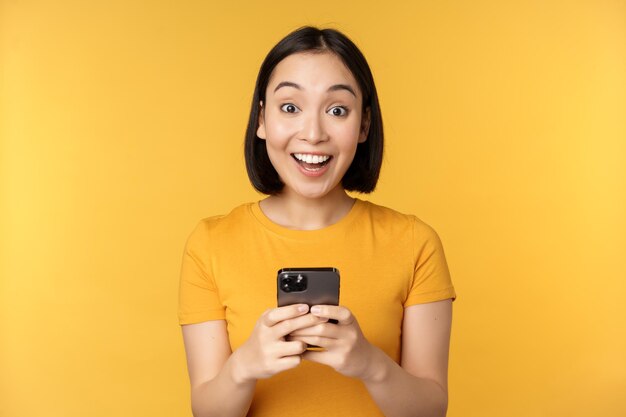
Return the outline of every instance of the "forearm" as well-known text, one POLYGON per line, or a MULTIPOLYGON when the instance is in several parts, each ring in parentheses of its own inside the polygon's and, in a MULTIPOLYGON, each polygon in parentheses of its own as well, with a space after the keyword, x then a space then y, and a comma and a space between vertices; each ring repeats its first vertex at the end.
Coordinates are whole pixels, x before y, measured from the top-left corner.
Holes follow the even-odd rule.
POLYGON ((441 386, 434 381, 414 376, 407 372, 382 351, 374 347, 371 364, 372 374, 363 381, 372 398, 386 417, 445 417, 447 409, 447 394, 441 386))
POLYGON ((238 366, 236 353, 233 353, 228 359, 218 374, 213 379, 202 384, 193 389, 191 395, 192 410, 194 417, 242 417, 246 415, 248 411, 255 391, 256 381, 246 381, 242 380, 238 366))

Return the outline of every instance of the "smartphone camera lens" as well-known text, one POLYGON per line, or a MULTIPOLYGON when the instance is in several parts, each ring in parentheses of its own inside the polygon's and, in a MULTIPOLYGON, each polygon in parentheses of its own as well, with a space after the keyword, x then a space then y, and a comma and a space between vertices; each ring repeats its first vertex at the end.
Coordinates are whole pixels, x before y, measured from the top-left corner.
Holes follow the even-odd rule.
POLYGON ((306 277, 300 274, 296 277, 296 280, 294 286, 296 291, 304 291, 306 288, 306 277))
POLYGON ((281 289, 285 292, 297 292, 306 290, 307 286, 307 281, 306 276, 302 275, 303 274, 299 274, 295 276, 286 275, 282 277, 281 282, 281 289))

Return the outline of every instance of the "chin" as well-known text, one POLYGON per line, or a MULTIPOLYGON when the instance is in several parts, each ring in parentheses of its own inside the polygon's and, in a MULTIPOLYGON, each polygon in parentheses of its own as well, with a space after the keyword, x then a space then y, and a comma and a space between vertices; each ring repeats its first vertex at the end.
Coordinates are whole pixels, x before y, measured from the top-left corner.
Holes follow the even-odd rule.
POLYGON ((332 196, 333 198, 338 196, 338 194, 343 194, 344 191, 341 182, 333 185, 321 187, 303 187, 294 190, 297 194, 305 198, 314 199, 319 199, 327 197, 332 196))
POLYGON ((309 199, 317 199, 322 198, 331 193, 331 189, 324 187, 300 187, 298 188, 292 188, 293 192, 297 195, 309 199))
POLYGON ((304 198, 313 200, 315 199, 319 199, 324 197, 329 193, 327 192, 297 192, 298 195, 304 198))

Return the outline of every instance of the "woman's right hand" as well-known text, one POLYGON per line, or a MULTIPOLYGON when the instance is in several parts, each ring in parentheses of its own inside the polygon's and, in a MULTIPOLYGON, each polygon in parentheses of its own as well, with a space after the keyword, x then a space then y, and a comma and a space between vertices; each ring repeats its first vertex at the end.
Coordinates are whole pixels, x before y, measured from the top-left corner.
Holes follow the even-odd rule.
POLYGON ((235 370, 236 379, 242 383, 250 382, 270 377, 281 372, 298 366, 301 361, 301 355, 306 349, 306 343, 299 341, 286 341, 284 337, 297 330, 307 328, 328 321, 324 318, 320 318, 308 313, 309 307, 305 304, 297 304, 266 310, 259 318, 249 338, 233 354, 236 363, 235 370))

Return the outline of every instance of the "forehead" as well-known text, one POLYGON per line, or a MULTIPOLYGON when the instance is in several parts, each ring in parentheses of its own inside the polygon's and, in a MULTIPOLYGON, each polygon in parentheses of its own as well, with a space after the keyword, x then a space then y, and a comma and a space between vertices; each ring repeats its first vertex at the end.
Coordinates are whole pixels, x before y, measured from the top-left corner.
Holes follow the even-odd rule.
POLYGON ((278 63, 274 69, 268 83, 267 92, 269 93, 273 92, 275 86, 282 82, 287 81, 293 82, 303 86, 306 89, 316 89, 325 90, 330 86, 338 84, 347 84, 353 87, 355 91, 360 97, 360 91, 359 86, 351 72, 338 56, 333 53, 327 52, 319 53, 303 52, 290 55, 278 63))

